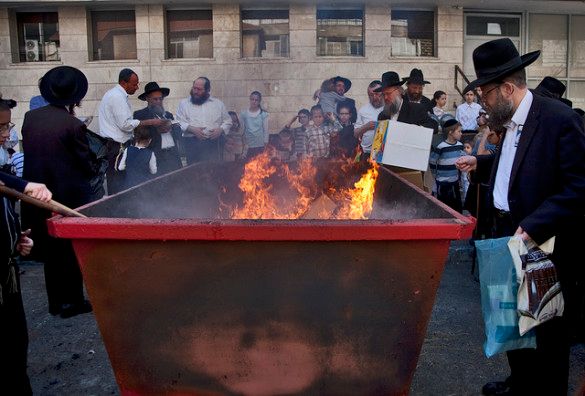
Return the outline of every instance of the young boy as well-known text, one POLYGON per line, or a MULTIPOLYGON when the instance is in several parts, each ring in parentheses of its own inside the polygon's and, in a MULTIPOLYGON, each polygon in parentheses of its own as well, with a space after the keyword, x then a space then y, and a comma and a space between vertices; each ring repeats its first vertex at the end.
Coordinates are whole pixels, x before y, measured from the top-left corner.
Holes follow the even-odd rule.
POLYGON ((310 120, 310 114, 309 110, 305 109, 301 109, 285 126, 282 130, 290 130, 292 133, 292 138, 294 142, 294 151, 296 155, 297 159, 301 159, 302 156, 305 155, 306 145, 306 130, 309 126, 310 120), (298 120, 300 126, 296 128, 291 128, 292 124, 298 120))
POLYGON ((330 152, 330 140, 331 136, 336 136, 343 127, 332 113, 327 113, 327 117, 331 122, 331 124, 325 124, 325 115, 320 105, 316 105, 311 108, 311 119, 313 124, 306 129, 306 155, 316 158, 325 158, 329 156, 330 152))
POLYGON ((459 141, 462 135, 461 124, 453 119, 445 122, 443 126, 443 132, 445 140, 432 150, 429 162, 431 171, 436 180, 437 194, 438 199, 458 212, 462 212, 462 203, 460 189, 460 174, 455 165, 456 160, 460 157, 464 155, 462 143, 459 141))
POLYGON ((134 144, 125 149, 119 162, 117 168, 118 171, 125 171, 124 180, 124 188, 127 189, 151 179, 151 175, 157 174, 157 164, 155 155, 152 150, 148 148, 152 140, 151 132, 148 126, 138 126, 134 131, 134 144))

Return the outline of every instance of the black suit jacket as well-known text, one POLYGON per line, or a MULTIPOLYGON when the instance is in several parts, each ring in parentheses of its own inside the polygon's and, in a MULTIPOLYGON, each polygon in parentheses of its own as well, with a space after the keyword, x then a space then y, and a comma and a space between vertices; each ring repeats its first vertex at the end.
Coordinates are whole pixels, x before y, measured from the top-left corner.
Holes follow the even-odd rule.
POLYGON ((25 157, 23 176, 28 181, 43 183, 52 191, 55 200, 73 208, 83 205, 91 201, 92 195, 90 181, 98 172, 98 163, 96 157, 90 150, 88 143, 86 125, 75 117, 69 114, 64 107, 50 105, 27 112, 24 119, 22 129, 23 143, 23 150, 25 157))
MULTIPOLYGON (((423 105, 403 100, 403 102, 398 116, 397 121, 421 126, 433 129, 436 134, 439 125, 429 116, 423 105)), ((378 116, 378 120, 384 120, 391 119, 391 116, 383 110, 378 116)))
MULTIPOLYGON (((156 153, 160 151, 162 142, 161 136, 156 127, 151 127, 152 137, 153 135, 152 141, 149 147, 156 153)), ((146 107, 142 109, 134 112, 133 117, 134 119, 143 120, 158 118, 151 110, 150 108, 146 107)), ((179 147, 178 146, 178 142, 180 138, 181 134, 180 126, 176 125, 173 125, 171 132, 175 146, 179 147)), ((167 119, 174 120, 173 114, 165 110, 165 118, 167 119)))
MULTIPOLYGON (((585 267, 581 252, 583 229, 585 223, 585 132, 582 120, 572 109, 557 100, 533 95, 533 102, 521 133, 511 172, 508 193, 510 212, 515 227, 519 225, 539 244, 556 235, 556 240, 552 260, 555 264, 559 275, 566 304, 566 312, 570 315, 575 312, 577 302, 584 297, 585 267)), ((478 158, 478 170, 485 166, 492 166, 490 181, 489 198, 493 208, 493 190, 502 146, 494 155, 478 158)), ((516 137, 503 135, 502 144, 505 139, 516 137)))

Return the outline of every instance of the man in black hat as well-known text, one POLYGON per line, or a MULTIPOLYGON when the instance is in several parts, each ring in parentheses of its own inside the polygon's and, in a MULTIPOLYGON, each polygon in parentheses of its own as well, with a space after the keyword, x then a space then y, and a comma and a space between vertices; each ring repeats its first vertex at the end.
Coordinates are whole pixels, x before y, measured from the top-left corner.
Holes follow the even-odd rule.
MULTIPOLYGON (((50 70, 43 77, 40 83, 40 92, 50 105, 26 112, 22 128, 23 148, 26 158, 23 176, 28 180, 45 184, 52 192, 55 200, 67 206, 74 208, 87 204, 94 198, 91 182, 98 172, 100 163, 89 147, 86 125, 74 116, 74 108, 81 102, 88 90, 88 82, 86 76, 78 69, 67 66, 61 66, 50 70)), ((65 318, 91 311, 91 306, 84 297, 82 276, 70 241, 49 236, 45 219, 51 217, 51 212, 28 205, 22 202, 23 226, 32 230, 32 236, 36 243, 36 251, 40 260, 44 262, 45 278, 50 313, 65 318)))
MULTIPOLYGON (((157 127, 150 127, 151 131, 152 139, 151 143, 149 147, 154 151, 157 162, 157 174, 160 175, 182 168, 182 165, 178 149, 181 133, 181 129, 177 122, 173 124, 167 124, 157 127)), ((174 120, 173 115, 164 109, 163 102, 170 92, 168 88, 162 88, 155 82, 150 82, 146 84, 144 92, 138 96, 139 100, 146 101, 148 105, 143 109, 134 112, 133 117, 138 120, 159 119, 170 120, 174 120)))
POLYGON ((404 99, 404 90, 402 86, 406 80, 400 78, 396 72, 389 71, 382 74, 382 85, 374 91, 383 93, 384 101, 384 110, 378 115, 378 120, 384 120, 389 119, 401 122, 418 125, 437 130, 438 126, 430 117, 424 106, 418 103, 414 103, 404 99))
POLYGON ((585 132, 583 123, 571 109, 556 100, 535 95, 527 88, 525 68, 538 58, 540 50, 521 56, 510 39, 498 39, 483 44, 473 51, 474 66, 478 78, 467 86, 464 92, 480 87, 482 92, 482 101, 495 131, 503 127, 502 139, 494 156, 463 157, 458 160, 458 168, 464 171, 492 167, 489 191, 496 237, 517 235, 526 240, 530 238, 539 244, 556 235, 555 247, 551 259, 556 268, 565 302, 565 311, 562 317, 555 317, 535 327, 537 348, 507 351, 511 374, 507 381, 487 383, 482 392, 487 395, 520 394, 567 395, 570 338, 568 333, 583 315, 585 269, 574 257, 580 257, 581 238, 585 216, 585 132))
POLYGON ((433 105, 430 99, 423 95, 424 85, 426 84, 430 84, 430 82, 425 80, 421 69, 413 68, 410 73, 410 76, 406 80, 406 92, 404 96, 407 101, 411 102, 418 103, 424 106, 427 111, 432 111, 433 105))
POLYGON ((556 99, 561 99, 566 89, 566 86, 562 82, 555 78, 550 76, 546 76, 533 91, 533 92, 543 96, 556 99))

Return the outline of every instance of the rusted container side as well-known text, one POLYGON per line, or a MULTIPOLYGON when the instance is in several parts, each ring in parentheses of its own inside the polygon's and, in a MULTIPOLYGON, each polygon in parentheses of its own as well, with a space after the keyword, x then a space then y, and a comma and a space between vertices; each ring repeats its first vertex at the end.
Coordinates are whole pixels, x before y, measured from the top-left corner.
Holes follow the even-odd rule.
POLYGON ((295 221, 209 220, 217 210, 217 190, 220 178, 238 180, 238 173, 223 167, 193 166, 80 209, 93 218, 84 219, 55 217, 49 221, 52 234, 73 240, 89 294, 122 393, 130 395, 169 394, 246 394, 261 395, 284 394, 407 394, 416 365, 451 240, 470 237, 474 222, 452 211, 388 171, 381 170, 372 221, 295 221), (162 211, 139 210, 138 202, 164 201, 168 196, 179 197, 175 207, 162 206, 162 211))

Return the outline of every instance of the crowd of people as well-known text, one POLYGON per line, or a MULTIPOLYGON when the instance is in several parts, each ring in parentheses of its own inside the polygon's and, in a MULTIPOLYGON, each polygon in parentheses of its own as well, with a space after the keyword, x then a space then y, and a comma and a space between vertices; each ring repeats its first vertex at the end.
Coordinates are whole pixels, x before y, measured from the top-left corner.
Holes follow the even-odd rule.
MULTIPOLYGON (((269 113, 263 108, 261 91, 250 92, 249 106, 238 113, 227 109, 221 100, 211 95, 212 83, 207 77, 195 78, 188 97, 180 101, 174 116, 163 104, 170 90, 153 81, 146 84, 138 97, 146 106, 134 112, 128 98, 139 90, 139 76, 130 69, 120 70, 118 83, 105 93, 98 108, 99 130, 93 132, 88 129, 89 120, 76 117, 75 111, 88 91, 88 81, 82 71, 64 65, 48 71, 39 82, 40 95, 32 98, 22 126, 22 153, 15 151, 19 136, 9 118, 16 101, 0 101, 0 179, 5 185, 45 201, 54 199, 70 207, 78 207, 100 198, 106 193, 115 194, 152 178, 201 161, 246 161, 267 150, 276 160, 290 162, 305 158, 345 157, 358 161, 368 161, 378 120, 392 120, 431 128, 435 134, 424 179, 426 189, 457 212, 466 209, 478 218, 477 238, 517 234, 540 242, 555 234, 559 239, 553 260, 559 267, 567 303, 567 316, 550 321, 537 330, 538 346, 534 351, 509 354, 511 377, 504 382, 485 385, 484 394, 521 394, 531 381, 527 376, 533 368, 538 371, 562 359, 547 376, 551 394, 566 394, 568 354, 568 330, 570 320, 582 315, 583 273, 568 262, 576 247, 585 207, 585 136, 582 111, 572 109, 563 97, 565 85, 549 76, 534 90, 527 89, 524 68, 538 57, 538 52, 520 56, 506 39, 489 42, 477 48, 473 57, 478 79, 465 88, 464 101, 455 109, 448 109, 446 91, 436 90, 430 99, 424 95, 425 86, 431 84, 416 67, 406 79, 391 70, 367 85, 368 102, 357 108, 355 101, 347 96, 352 81, 339 75, 325 80, 313 96, 314 104, 302 109, 278 131, 268 131, 269 113)), ((25 394, 31 393, 26 374, 26 326, 19 289, 16 256, 29 254, 35 240, 35 258, 43 262, 50 313, 65 318, 92 311, 91 304, 84 297, 82 277, 70 242, 50 237, 45 222, 52 213, 29 204, 22 204, 22 228, 10 199, 2 198, 3 260, 0 275, 0 310, 2 339, 17 339, 7 354, 2 354, 2 374, 11 373, 8 377, 25 394), (13 361, 11 372, 3 368, 13 361)))

